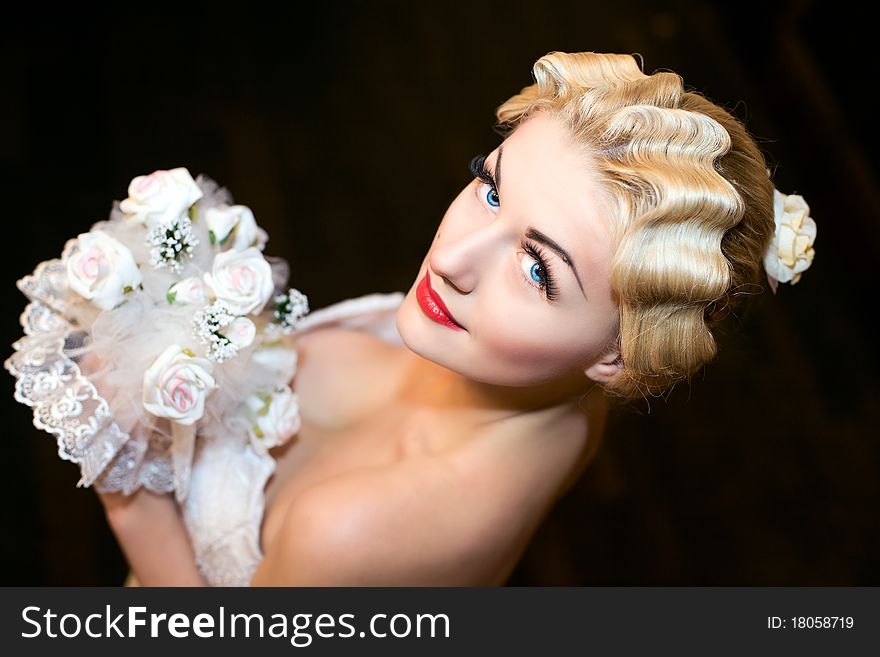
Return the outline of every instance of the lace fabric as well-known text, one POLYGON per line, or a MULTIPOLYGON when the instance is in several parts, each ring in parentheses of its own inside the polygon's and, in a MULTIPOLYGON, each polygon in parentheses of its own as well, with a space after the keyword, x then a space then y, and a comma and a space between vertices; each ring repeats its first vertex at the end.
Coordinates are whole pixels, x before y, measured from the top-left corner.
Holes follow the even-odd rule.
POLYGON ((107 403, 76 362, 83 349, 83 332, 49 305, 64 307, 64 299, 56 296, 52 283, 61 262, 51 261, 40 265, 34 276, 25 277, 19 284, 20 289, 33 299, 26 307, 20 319, 25 335, 12 345, 16 352, 4 362, 4 366, 16 379, 14 398, 32 408, 34 426, 55 436, 60 458, 79 464, 81 471, 78 487, 94 485, 100 492, 121 492, 129 494, 142 485, 158 494, 173 491, 175 482, 169 452, 169 439, 156 433, 148 441, 134 440, 116 422, 107 403))

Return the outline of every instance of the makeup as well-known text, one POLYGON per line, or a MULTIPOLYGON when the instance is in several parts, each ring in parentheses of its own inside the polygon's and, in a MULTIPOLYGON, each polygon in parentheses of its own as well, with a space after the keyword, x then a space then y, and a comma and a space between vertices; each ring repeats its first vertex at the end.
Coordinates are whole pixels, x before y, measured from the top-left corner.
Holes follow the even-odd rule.
POLYGON ((427 271, 425 275, 418 284, 416 297, 420 306, 427 316, 434 321, 440 324, 456 330, 466 330, 456 322, 442 300, 432 288, 430 284, 430 277, 427 271))

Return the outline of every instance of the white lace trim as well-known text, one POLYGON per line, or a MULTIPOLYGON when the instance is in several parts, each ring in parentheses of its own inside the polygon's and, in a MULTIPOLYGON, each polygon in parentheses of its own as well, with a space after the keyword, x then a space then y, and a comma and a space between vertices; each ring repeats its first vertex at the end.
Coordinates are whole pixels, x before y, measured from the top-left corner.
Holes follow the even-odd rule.
POLYGON ((20 289, 34 299, 27 306, 19 319, 26 335, 12 345, 16 352, 4 362, 4 368, 16 377, 14 399, 33 408, 33 426, 56 436, 60 458, 79 464, 81 471, 80 487, 93 485, 102 492, 119 491, 129 494, 142 485, 158 493, 170 492, 174 487, 173 469, 168 455, 169 441, 158 434, 148 441, 135 441, 115 423, 107 402, 85 376, 69 353, 75 354, 82 344, 84 334, 72 323, 36 298, 43 298, 63 306, 63 302, 52 294, 50 281, 60 263, 56 260, 41 263, 34 276, 25 277, 19 284, 20 289))

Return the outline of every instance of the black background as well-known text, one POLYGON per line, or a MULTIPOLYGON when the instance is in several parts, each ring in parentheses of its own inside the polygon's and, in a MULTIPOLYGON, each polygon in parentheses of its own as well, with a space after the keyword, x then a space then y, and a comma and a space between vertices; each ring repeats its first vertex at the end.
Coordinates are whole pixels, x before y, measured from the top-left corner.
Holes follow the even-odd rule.
MULTIPOLYGON (((178 165, 213 177, 249 207, 271 236, 266 253, 289 258, 293 282, 316 308, 360 294, 407 290, 448 204, 469 180, 467 162, 497 145, 493 109, 529 82, 533 62, 551 50, 641 53, 646 73, 668 69, 745 121, 766 154, 781 192, 804 194, 818 225, 815 263, 799 284, 761 295, 721 336, 720 357, 691 384, 614 417, 598 459, 542 525, 509 585, 879 585, 878 458, 875 419, 880 398, 873 312, 880 238, 877 168, 876 69, 873 26, 854 5, 840 2, 718 3, 689 2, 490 2, 477 3, 317 3, 307 8, 228 12, 213 4, 182 9, 54 10, 40 5, 0 25, 0 164, 2 168, 4 269, 2 341, 9 346, 21 333, 17 318, 26 302, 13 283, 43 260, 59 257, 64 241, 108 216, 112 200, 125 198, 131 177, 178 165)), ((7 375, 3 437, 3 584, 110 585, 121 583, 127 569, 93 491, 75 488, 78 467, 58 459, 53 437, 32 428, 30 410, 12 400, 13 379, 7 375)))

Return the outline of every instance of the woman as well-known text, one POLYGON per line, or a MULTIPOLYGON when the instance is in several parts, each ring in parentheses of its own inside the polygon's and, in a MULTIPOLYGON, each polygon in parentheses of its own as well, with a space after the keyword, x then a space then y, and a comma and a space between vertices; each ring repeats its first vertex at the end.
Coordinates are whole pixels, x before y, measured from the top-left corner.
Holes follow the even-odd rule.
MULTIPOLYGON (((752 283, 760 283, 762 263, 774 233, 774 188, 761 152, 738 120, 697 93, 685 91, 680 77, 667 71, 645 76, 631 55, 549 53, 534 65, 536 82, 502 104, 496 114, 507 137, 493 152, 472 162, 474 178, 450 205, 407 294, 369 295, 313 313, 296 334, 299 367, 293 385, 299 394, 302 425, 296 440, 271 451, 274 462, 245 467, 242 458, 206 447, 186 507, 179 510, 172 497, 141 491, 132 496, 102 494, 110 523, 139 581, 146 585, 497 585, 505 582, 543 517, 588 465, 599 445, 610 400, 624 401, 665 392, 715 357, 713 330, 752 283)), ((808 266, 812 251, 802 238, 787 281, 808 266)))

